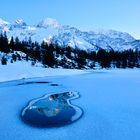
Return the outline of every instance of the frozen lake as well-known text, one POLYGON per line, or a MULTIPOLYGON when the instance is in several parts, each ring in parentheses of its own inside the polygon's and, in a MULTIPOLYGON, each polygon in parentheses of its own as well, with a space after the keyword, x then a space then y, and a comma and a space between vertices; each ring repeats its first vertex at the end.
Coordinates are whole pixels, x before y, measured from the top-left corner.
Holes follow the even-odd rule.
POLYGON ((26 123, 35 127, 42 127, 46 128, 55 127, 62 127, 62 126, 70 124, 81 118, 81 117, 83 113, 82 109, 78 107, 71 104, 71 100, 73 99, 77 99, 79 96, 77 92, 74 92, 70 91, 68 92, 48 94, 47 94, 44 96, 30 101, 26 107, 23 110, 21 114, 21 119, 26 123))
POLYGON ((136 69, 132 70, 104 70, 96 72, 92 72, 79 75, 59 76, 39 78, 19 80, 10 82, 5 82, 0 84, 0 140, 72 140, 70 139, 77 140, 136 140, 140 140, 140 78, 140 71, 136 69), (24 123, 20 118, 20 114, 24 106, 31 100, 42 96, 46 94, 61 92, 65 92, 66 91, 76 91, 80 93, 80 98, 71 101, 73 102, 71 103, 82 108, 84 112, 84 114, 81 119, 69 125, 57 128, 40 128, 32 127, 24 123), (46 84, 35 83, 35 81, 39 82, 40 81, 46 82, 46 84), (24 82, 34 82, 29 84, 21 84, 24 82), (57 84, 60 86, 51 86, 51 84, 57 84))

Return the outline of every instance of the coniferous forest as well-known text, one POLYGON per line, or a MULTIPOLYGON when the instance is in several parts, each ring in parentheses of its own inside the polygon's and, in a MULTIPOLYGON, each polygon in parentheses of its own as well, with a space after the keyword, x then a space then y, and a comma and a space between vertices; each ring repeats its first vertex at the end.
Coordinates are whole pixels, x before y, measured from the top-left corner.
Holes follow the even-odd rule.
MULTIPOLYGON (((45 67, 51 67, 55 68, 60 67, 74 69, 82 69, 89 68, 93 69, 98 66, 102 68, 132 68, 137 67, 135 68, 140 68, 140 50, 136 50, 116 51, 112 50, 108 51, 101 49, 97 51, 92 51, 88 52, 83 50, 75 49, 74 49, 69 46, 59 46, 51 43, 49 44, 43 42, 40 44, 36 42, 32 42, 31 38, 27 41, 21 41, 17 38, 12 37, 9 42, 8 39, 6 35, 6 33, 0 35, 0 52, 7 54, 12 53, 11 62, 12 63, 15 61, 19 61, 23 59, 27 61, 32 61, 32 65, 33 65, 37 62, 41 62, 45 67), (26 54, 26 56, 25 57, 21 57, 19 53, 13 53, 14 51, 19 52, 17 51, 22 52, 26 54)), ((4 55, 1 59, 1 64, 6 65, 7 63, 7 59, 4 55)))

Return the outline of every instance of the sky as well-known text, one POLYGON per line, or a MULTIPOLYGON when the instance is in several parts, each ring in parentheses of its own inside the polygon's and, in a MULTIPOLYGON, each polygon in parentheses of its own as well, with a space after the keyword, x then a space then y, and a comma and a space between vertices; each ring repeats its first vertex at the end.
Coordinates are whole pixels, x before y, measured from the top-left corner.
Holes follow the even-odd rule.
POLYGON ((0 18, 1 18, 8 21, 12 21, 21 18, 25 20, 27 24, 36 24, 43 19, 48 18, 53 18, 57 20, 63 25, 68 25, 73 26, 85 31, 86 30, 105 29, 114 29, 116 30, 130 33, 133 36, 138 39, 140 39, 140 0, 0 0, 0 18))

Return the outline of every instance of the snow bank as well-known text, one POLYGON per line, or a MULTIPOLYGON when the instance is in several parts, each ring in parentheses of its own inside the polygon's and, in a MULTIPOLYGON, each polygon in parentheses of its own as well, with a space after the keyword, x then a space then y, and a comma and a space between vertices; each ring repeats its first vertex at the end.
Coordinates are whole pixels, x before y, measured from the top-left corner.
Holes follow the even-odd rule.
POLYGON ((59 68, 55 69, 51 68, 44 68, 40 66, 36 67, 38 66, 32 66, 30 62, 22 61, 18 61, 20 62, 10 63, 6 64, 8 65, 0 65, 0 82, 6 81, 15 80, 23 78, 31 78, 36 77, 53 76, 68 75, 79 74, 86 73, 85 71, 81 70, 77 70, 63 69, 59 68))

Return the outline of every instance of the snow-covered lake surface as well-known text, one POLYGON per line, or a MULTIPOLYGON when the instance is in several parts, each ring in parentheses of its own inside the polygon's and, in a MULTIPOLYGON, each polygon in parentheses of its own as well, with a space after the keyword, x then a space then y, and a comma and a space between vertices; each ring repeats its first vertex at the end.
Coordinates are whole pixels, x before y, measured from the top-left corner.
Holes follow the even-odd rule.
POLYGON ((38 78, 15 80, 15 81, 0 83, 0 140, 72 140, 70 139, 77 140, 136 140, 140 140, 140 70, 136 69, 131 70, 111 70, 91 71, 87 73, 53 76, 38 78), (69 125, 57 128, 40 128, 32 127, 28 125, 24 124, 20 118, 20 114, 23 107, 27 105, 28 101, 42 96, 46 94, 61 92, 65 92, 66 91, 77 91, 80 95, 80 99, 72 100, 72 104, 79 106, 83 109, 84 113, 83 117, 74 123, 69 125), (44 84, 40 84, 36 83, 32 84, 23 84, 19 85, 17 84, 22 83, 26 81, 46 81, 52 83, 44 84), (51 84, 59 84, 59 86, 51 86, 51 84))

